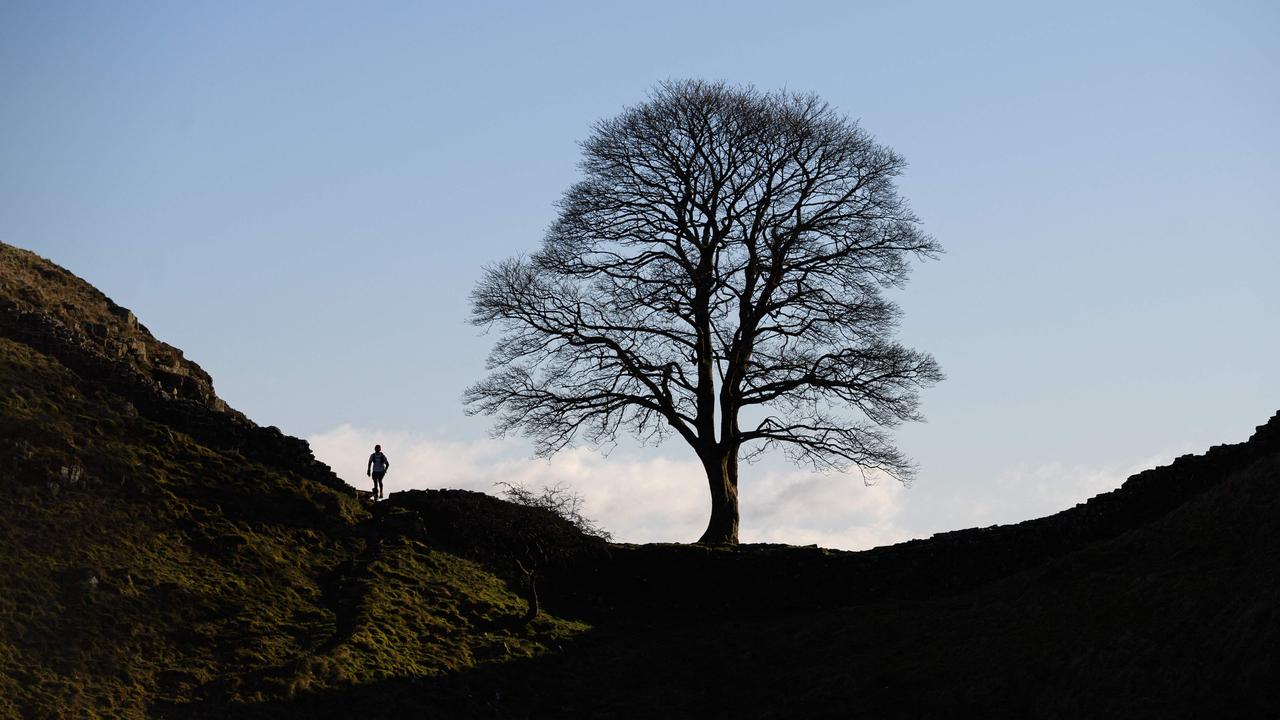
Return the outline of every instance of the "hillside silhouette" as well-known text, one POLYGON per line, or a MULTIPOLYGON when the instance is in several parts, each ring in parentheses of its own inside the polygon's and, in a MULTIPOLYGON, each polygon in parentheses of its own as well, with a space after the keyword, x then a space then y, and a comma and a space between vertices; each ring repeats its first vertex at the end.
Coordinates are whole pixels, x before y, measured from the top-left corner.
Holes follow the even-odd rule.
POLYGON ((548 512, 457 489, 408 491, 373 505, 314 458, 305 442, 256 424, 217 397, 210 376, 88 283, 32 253, 0 243, 0 583, 0 717, 748 717, 1268 717, 1280 711, 1275 679, 1280 663, 1280 413, 1246 440, 1134 475, 1122 487, 1051 516, 1012 525, 960 531, 863 552, 771 545, 716 546, 607 544, 548 512))

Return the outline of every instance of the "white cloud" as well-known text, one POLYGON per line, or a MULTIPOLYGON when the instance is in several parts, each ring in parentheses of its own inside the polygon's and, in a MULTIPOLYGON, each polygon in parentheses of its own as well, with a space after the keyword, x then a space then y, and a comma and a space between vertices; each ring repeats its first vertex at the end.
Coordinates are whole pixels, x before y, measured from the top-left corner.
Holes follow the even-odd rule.
MULTIPOLYGON (((1131 463, 1107 465, 1089 465, 1054 462, 1010 467, 977 477, 962 472, 945 484, 922 478, 909 490, 890 478, 865 487, 859 475, 805 473, 779 461, 743 466, 740 492, 742 542, 771 542, 855 550, 890 544, 943 531, 1016 522, 1052 514, 1119 486, 1133 473, 1171 461, 1179 453, 1167 452, 1131 463)), ((692 454, 681 456, 678 449, 615 452, 608 456, 587 448, 568 449, 549 460, 531 458, 526 444, 512 440, 444 441, 409 433, 343 426, 308 438, 316 456, 354 486, 368 488, 372 483, 364 476, 365 462, 375 443, 381 443, 393 464, 384 482, 388 493, 411 488, 459 488, 499 495, 498 482, 522 483, 534 489, 563 482, 584 497, 583 513, 624 542, 690 542, 702 533, 710 510, 702 468, 692 454)))
POLYGON ((910 538, 912 534, 900 526, 908 490, 895 480, 884 478, 872 485, 864 485, 860 474, 814 473, 796 470, 764 472, 759 479, 749 474, 744 478, 741 493, 743 517, 742 539, 760 542, 784 542, 792 544, 810 544, 843 549, 863 549, 902 541, 910 538))
MULTIPOLYGON (((620 451, 608 456, 583 447, 567 450, 546 461, 529 457, 526 445, 513 441, 448 442, 401 432, 389 432, 345 426, 307 438, 318 459, 330 464, 341 477, 361 489, 372 483, 364 477, 366 460, 375 443, 381 444, 392 464, 384 482, 387 493, 413 488, 457 488, 497 494, 499 481, 538 487, 563 482, 584 497, 583 513, 625 542, 686 542, 696 539, 704 529, 710 508, 701 464, 694 458, 673 458, 653 452, 644 455, 620 451)), ((827 475, 744 466, 740 497, 742 514, 741 535, 743 542, 780 542, 850 549, 862 549, 907 539, 910 535, 895 524, 902 507, 903 489, 893 480, 865 488, 859 476, 827 475)))

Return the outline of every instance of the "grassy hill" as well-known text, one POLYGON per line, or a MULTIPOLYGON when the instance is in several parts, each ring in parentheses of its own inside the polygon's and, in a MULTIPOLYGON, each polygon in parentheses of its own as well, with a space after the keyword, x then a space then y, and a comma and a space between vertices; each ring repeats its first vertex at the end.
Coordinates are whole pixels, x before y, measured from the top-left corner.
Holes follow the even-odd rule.
POLYGON ((1050 517, 1009 526, 962 531, 860 553, 780 546, 609 545, 542 511, 463 491, 413 491, 372 506, 314 458, 304 442, 257 425, 218 399, 210 376, 87 283, 33 254, 0 243, 0 515, 0 717, 504 717, 1273 717, 1280 713, 1280 446, 1280 413, 1247 440, 1135 475, 1123 487, 1050 517))
POLYGON ((59 268, 16 248, 0 245, 0 486, 6 499, 0 509, 0 717, 146 717, 194 701, 247 703, 398 677, 428 677, 513 657, 537 655, 586 629, 584 625, 543 614, 530 624, 519 623, 526 602, 480 565, 411 539, 383 534, 379 517, 305 451, 305 444, 254 425, 216 399, 209 377, 170 351, 95 290, 59 268), (116 323, 109 331, 83 332, 88 324, 116 323), (196 378, 184 386, 162 384, 173 378, 196 378), (143 353, 116 353, 119 347, 144 347, 143 353))

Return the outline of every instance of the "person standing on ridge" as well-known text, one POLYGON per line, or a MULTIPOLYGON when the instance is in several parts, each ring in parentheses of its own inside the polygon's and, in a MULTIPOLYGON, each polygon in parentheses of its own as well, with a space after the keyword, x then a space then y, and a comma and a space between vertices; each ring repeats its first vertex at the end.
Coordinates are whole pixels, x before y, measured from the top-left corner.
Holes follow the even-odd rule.
POLYGON ((383 495, 383 478, 390 465, 388 459, 381 451, 381 445, 375 445, 374 451, 369 457, 367 465, 367 474, 374 480, 374 486, 373 495, 375 499, 382 499, 383 495))

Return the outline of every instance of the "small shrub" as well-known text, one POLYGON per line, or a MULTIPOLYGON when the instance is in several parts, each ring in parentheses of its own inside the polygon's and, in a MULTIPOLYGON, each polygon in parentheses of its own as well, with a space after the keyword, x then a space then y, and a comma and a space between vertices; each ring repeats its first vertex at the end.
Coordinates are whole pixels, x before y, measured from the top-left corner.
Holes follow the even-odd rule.
POLYGON ((584 534, 599 538, 607 542, 612 539, 612 534, 583 515, 581 511, 584 501, 582 496, 565 483, 558 483, 535 490, 522 483, 497 482, 496 485, 502 488, 501 495, 505 500, 520 505, 545 509, 568 521, 584 534))

